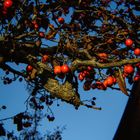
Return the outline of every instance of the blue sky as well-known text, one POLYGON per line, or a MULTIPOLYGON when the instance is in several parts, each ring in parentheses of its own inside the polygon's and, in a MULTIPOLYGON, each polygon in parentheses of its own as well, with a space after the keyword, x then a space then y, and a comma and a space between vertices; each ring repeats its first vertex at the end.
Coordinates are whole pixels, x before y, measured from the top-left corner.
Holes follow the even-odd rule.
MULTIPOLYGON (((64 103, 59 102, 61 106, 57 107, 55 102, 52 108, 56 118, 54 122, 48 122, 47 120, 43 120, 43 124, 46 124, 39 127, 42 133, 46 133, 48 129, 48 131, 52 131, 57 127, 55 126, 59 126, 61 127, 66 126, 66 130, 64 130, 62 135, 64 140, 112 140, 112 139, 117 128, 124 109, 127 101, 128 97, 121 93, 121 92, 114 90, 98 91, 100 90, 91 90, 87 92, 84 92, 80 87, 80 92, 81 96, 90 97, 94 96, 98 99, 96 100, 97 106, 102 106, 102 110, 100 111, 95 110, 86 108, 87 107, 80 107, 79 110, 75 110, 75 108, 71 105, 64 103)), ((14 82, 10 85, 3 85, 1 80, 0 82, 1 87, 0 90, 0 105, 4 105, 8 106, 6 110, 1 110, 0 115, 0 119, 12 116, 20 112, 25 110, 25 106, 24 103, 26 99, 28 96, 28 94, 26 90, 26 86, 24 82, 22 83, 14 82)), ((5 126, 6 127, 10 129, 14 129, 16 128, 15 124, 13 127, 12 121, 8 120, 5 126)), ((1 76, 1 71, 0 74, 1 76)))

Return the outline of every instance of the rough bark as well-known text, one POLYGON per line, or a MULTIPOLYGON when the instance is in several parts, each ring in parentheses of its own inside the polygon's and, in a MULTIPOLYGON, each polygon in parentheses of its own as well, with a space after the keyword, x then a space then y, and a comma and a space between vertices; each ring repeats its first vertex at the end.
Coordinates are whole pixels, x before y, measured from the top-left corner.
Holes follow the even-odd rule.
POLYGON ((75 92, 72 86, 73 85, 66 81, 64 84, 59 84, 59 82, 57 80, 49 78, 47 81, 47 82, 44 86, 45 89, 50 92, 51 95, 60 99, 62 99, 62 100, 74 105, 75 107, 79 107, 81 103, 80 98, 78 93, 76 93, 76 90, 75 92))

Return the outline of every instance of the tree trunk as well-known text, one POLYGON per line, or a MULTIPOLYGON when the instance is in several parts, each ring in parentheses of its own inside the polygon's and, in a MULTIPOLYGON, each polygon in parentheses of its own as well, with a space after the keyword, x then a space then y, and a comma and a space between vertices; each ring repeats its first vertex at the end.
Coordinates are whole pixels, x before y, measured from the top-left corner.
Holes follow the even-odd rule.
POLYGON ((113 140, 140 140, 140 81, 136 83, 135 82, 132 88, 132 91, 129 98, 125 109, 119 125, 114 137, 113 140))

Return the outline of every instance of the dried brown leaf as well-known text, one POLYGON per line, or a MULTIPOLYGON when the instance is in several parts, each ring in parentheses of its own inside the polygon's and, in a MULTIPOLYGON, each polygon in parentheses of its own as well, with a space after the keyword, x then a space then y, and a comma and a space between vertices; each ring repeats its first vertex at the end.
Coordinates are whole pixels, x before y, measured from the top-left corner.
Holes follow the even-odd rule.
POLYGON ((32 79, 35 79, 36 78, 37 70, 35 69, 33 69, 30 75, 31 80, 32 79))
POLYGON ((115 72, 115 76, 119 87, 122 92, 126 95, 129 96, 128 92, 127 92, 125 80, 123 77, 121 70, 119 68, 119 70, 115 72))

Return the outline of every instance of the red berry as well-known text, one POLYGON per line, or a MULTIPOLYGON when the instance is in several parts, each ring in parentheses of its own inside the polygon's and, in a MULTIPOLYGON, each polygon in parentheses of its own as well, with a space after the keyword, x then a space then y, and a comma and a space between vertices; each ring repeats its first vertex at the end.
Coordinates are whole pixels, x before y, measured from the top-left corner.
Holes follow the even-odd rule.
POLYGON ((130 65, 125 65, 124 68, 124 73, 129 74, 133 73, 134 71, 134 70, 133 66, 129 64, 130 65))
POLYGON ((82 73, 79 73, 78 78, 80 81, 84 80, 84 75, 83 77, 82 73))
POLYGON ((4 6, 5 8, 9 8, 13 5, 13 1, 11 0, 5 0, 4 2, 4 6))
POLYGON ((82 72, 84 77, 85 76, 86 76, 90 74, 87 70, 85 70, 82 72))
POLYGON ((39 26, 36 22, 36 24, 34 24, 34 28, 37 29, 39 28, 39 26))
POLYGON ((85 77, 86 75, 83 71, 79 73, 83 76, 82 77, 86 78, 85 77))
POLYGON ((103 83, 99 81, 96 81, 96 87, 101 90, 106 90, 106 88, 107 86, 103 83))
POLYGON ((125 44, 127 47, 131 47, 133 45, 133 41, 130 39, 126 39, 125 44))
POLYGON ((133 81, 135 82, 140 80, 140 75, 135 75, 133 81))
POLYGON ((44 38, 42 37, 46 37, 45 36, 44 32, 39 32, 39 37, 44 38))
POLYGON ((43 55, 42 58, 42 62, 44 63, 48 61, 49 57, 48 55, 43 55))
POLYGON ((57 65, 59 66, 55 66, 54 69, 54 74, 56 74, 56 75, 61 73, 61 66, 57 65))
POLYGON ((134 51, 134 53, 136 56, 140 56, 140 48, 136 48, 134 51))
POLYGON ((102 59, 107 59, 108 57, 109 56, 105 53, 99 53, 98 56, 102 59))
POLYGON ((58 20, 59 23, 62 24, 64 23, 64 18, 63 17, 59 17, 58 20))
POLYGON ((114 77, 110 76, 108 76, 104 82, 104 85, 107 86, 112 86, 114 83, 114 77))
POLYGON ((87 69, 89 71, 90 71, 94 68, 92 66, 88 66, 87 69))
POLYGON ((31 72, 33 69, 34 68, 30 65, 29 64, 26 68, 27 73, 28 72, 31 72))
POLYGON ((65 64, 61 66, 61 70, 63 74, 64 72, 64 74, 69 72, 70 70, 69 66, 66 64, 65 64))

